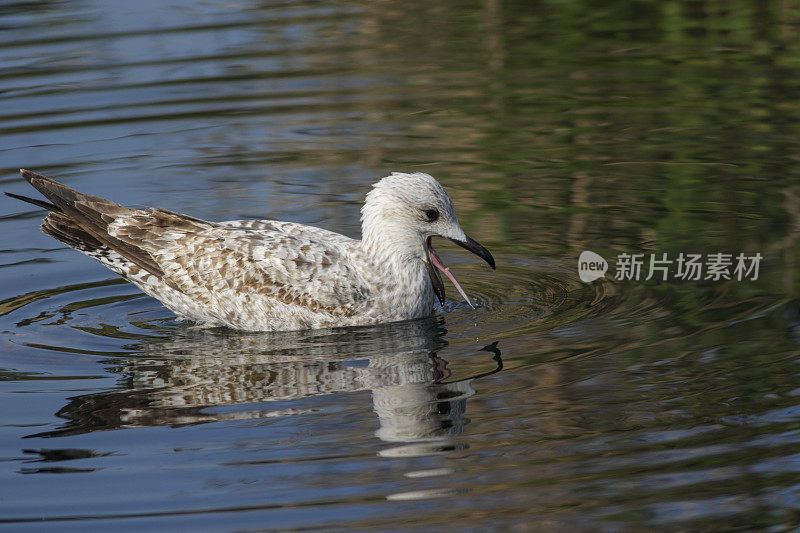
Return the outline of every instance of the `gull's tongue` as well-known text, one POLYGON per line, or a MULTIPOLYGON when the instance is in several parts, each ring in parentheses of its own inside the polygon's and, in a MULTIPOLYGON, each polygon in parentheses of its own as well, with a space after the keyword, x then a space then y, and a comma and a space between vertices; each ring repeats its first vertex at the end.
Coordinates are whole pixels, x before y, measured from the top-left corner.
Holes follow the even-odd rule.
POLYGON ((474 306, 452 273, 449 268, 445 267, 438 255, 432 247, 429 247, 429 257, 434 266, 444 273, 453 284, 457 290, 467 303, 474 309, 474 306))

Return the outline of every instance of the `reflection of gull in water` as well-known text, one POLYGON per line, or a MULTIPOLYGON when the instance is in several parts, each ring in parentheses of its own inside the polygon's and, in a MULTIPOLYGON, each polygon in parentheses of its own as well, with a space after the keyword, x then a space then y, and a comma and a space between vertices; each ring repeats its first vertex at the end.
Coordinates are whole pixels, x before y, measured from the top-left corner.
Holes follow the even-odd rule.
POLYGON ((45 233, 94 258, 164 304, 179 316, 195 320, 204 325, 218 325, 253 331, 295 330, 383 323, 431 316, 435 297, 444 302, 444 288, 439 271, 445 274, 468 303, 472 304, 452 273, 444 266, 431 244, 432 237, 444 237, 480 256, 494 268, 493 255, 461 230, 451 198, 434 178, 424 173, 394 173, 378 182, 367 195, 362 211, 362 241, 356 240, 323 229, 294 223, 265 220, 211 222, 160 209, 131 209, 101 198, 81 193, 43 176, 23 169, 22 174, 50 203, 13 194, 8 195, 51 210, 42 226, 45 233))
MULTIPOLYGON (((432 318, 354 330, 261 334, 225 334, 186 330, 166 341, 146 343, 140 356, 120 360, 113 370, 127 376, 122 389, 76 397, 57 414, 70 420, 62 429, 36 436, 55 436, 128 427, 192 424, 234 419, 256 419, 290 415, 308 410, 290 402, 308 397, 370 390, 380 426, 375 435, 386 442, 411 444, 386 450, 381 455, 414 455, 447 449, 450 438, 461 433, 466 422, 464 415, 466 399, 474 394, 469 379, 451 379, 447 363, 435 354, 447 344, 443 337, 445 331, 432 318), (218 410, 214 407, 240 405, 240 410, 218 410), (268 402, 280 403, 273 410, 264 405, 268 402)), ((499 351, 490 346, 499 367, 499 351)))

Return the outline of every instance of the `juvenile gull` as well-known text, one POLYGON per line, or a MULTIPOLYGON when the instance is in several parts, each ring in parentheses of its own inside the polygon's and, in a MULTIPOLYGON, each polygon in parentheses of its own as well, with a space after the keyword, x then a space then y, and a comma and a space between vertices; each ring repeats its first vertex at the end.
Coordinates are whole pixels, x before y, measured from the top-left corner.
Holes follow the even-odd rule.
POLYGON ((254 331, 311 329, 340 326, 363 325, 419 318, 431 315, 436 297, 444 304, 444 286, 439 271, 445 274, 471 306, 469 298, 430 244, 433 237, 444 237, 478 255, 494 268, 494 259, 488 250, 462 232, 451 199, 442 186, 427 173, 394 173, 373 185, 361 210, 362 237, 360 241, 320 228, 295 223, 267 220, 207 221, 159 208, 131 209, 102 198, 81 193, 51 179, 23 169, 20 174, 50 202, 5 193, 10 196, 50 210, 41 227, 44 232, 95 259, 165 305, 179 317, 207 325, 254 331))

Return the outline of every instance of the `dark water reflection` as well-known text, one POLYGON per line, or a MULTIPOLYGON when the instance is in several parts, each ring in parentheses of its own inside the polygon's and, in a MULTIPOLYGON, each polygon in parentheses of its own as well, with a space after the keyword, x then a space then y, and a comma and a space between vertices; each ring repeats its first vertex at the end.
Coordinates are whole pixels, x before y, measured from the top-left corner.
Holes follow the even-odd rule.
MULTIPOLYGON (((369 328, 360 328, 330 332, 269 333, 248 335, 222 330, 181 330, 173 339, 148 342, 136 349, 136 357, 115 359, 107 370, 122 377, 120 389, 75 397, 56 414, 70 421, 56 430, 27 437, 58 437, 102 430, 165 425, 174 426, 231 420, 255 420, 303 413, 303 409, 286 408, 295 400, 319 396, 370 391, 380 426, 376 435, 385 442, 435 442, 436 447, 449 446, 449 438, 460 434, 466 422, 463 417, 466 399, 474 394, 467 377, 448 381, 452 374, 447 361, 438 357, 437 352, 446 346, 445 329, 431 319, 369 328)), ((480 375, 490 375, 502 369, 501 353, 495 343, 483 349, 493 355, 488 360, 493 369, 480 375)))
POLYGON ((167 311, 100 267, 37 232, 42 212, 6 198, 0 204, 0 523, 15 528, 235 531, 270 528, 371 529, 412 528, 556 530, 786 530, 800 523, 800 386, 797 379, 800 356, 800 166, 800 10, 786 3, 609 2, 299 2, 91 1, 6 2, 0 6, 0 180, 4 190, 29 195, 16 170, 22 166, 60 177, 72 186, 133 205, 157 205, 207 218, 271 217, 321 225, 356 237, 359 207, 369 184, 392 170, 422 170, 436 175, 452 193, 464 229, 494 252, 499 268, 494 273, 445 243, 440 250, 478 304, 474 310, 453 297, 428 321, 373 328, 274 336, 198 331, 175 323, 167 311), (764 257, 758 280, 579 281, 575 262, 584 249, 612 260, 620 254, 759 253, 764 257))

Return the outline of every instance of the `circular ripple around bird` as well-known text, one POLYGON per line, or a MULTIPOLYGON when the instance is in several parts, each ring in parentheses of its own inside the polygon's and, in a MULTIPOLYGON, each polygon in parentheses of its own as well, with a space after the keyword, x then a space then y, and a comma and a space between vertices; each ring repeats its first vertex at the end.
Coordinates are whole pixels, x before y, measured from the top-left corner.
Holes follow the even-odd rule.
POLYGON ((442 309, 449 329, 464 329, 477 334, 500 337, 537 330, 547 330, 568 328, 580 321, 613 315, 615 310, 621 305, 622 299, 613 282, 603 279, 588 284, 580 281, 574 268, 554 261, 506 257, 498 260, 498 269, 494 272, 475 266, 458 265, 459 275, 473 300, 474 310, 466 302, 448 298, 442 309))

